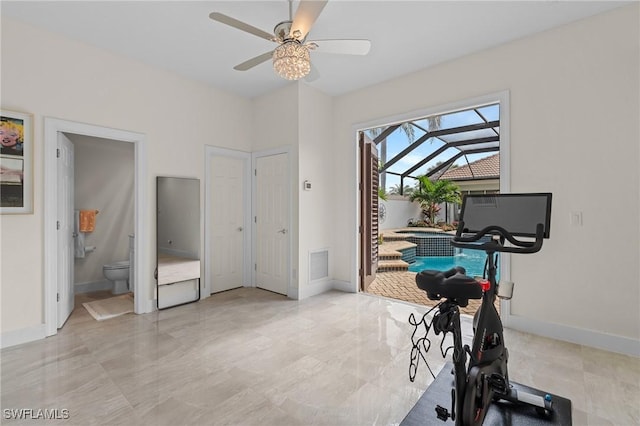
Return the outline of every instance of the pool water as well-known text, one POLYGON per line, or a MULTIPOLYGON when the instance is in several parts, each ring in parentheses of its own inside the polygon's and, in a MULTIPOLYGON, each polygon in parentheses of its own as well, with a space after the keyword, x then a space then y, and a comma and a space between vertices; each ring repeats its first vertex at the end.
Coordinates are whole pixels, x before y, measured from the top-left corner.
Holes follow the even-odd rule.
POLYGON ((409 265, 409 270, 413 272, 419 272, 426 269, 437 270, 447 270, 457 266, 465 267, 467 276, 482 276, 486 257, 486 252, 478 250, 466 250, 462 249, 460 254, 453 256, 438 256, 416 257, 416 262, 409 265))

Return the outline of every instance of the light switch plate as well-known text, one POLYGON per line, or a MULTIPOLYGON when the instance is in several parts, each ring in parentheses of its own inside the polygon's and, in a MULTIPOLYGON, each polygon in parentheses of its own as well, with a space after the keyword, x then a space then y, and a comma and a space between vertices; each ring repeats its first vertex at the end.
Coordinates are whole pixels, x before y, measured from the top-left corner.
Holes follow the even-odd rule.
POLYGON ((572 212, 571 211, 570 220, 570 224, 573 226, 582 226, 583 221, 582 218, 582 212, 576 211, 572 212))

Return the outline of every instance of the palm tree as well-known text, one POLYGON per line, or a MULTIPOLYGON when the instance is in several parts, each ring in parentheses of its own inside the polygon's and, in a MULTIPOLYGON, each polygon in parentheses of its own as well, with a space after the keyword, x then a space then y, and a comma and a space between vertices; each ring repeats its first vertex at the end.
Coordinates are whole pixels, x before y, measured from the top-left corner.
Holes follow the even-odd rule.
POLYGON ((378 189, 378 196, 381 200, 386 201, 388 200, 388 195, 385 189, 381 186, 378 189))
POLYGON ((441 116, 432 116, 427 118, 429 132, 432 132, 440 129, 441 123, 441 116))
POLYGON ((416 189, 412 192, 409 198, 412 201, 417 201, 420 205, 428 219, 431 225, 435 225, 436 221, 436 216, 439 210, 439 204, 444 203, 460 203, 460 188, 454 182, 447 180, 440 180, 432 181, 426 174, 418 177, 418 181, 416 189))
POLYGON ((413 188, 409 185, 404 185, 401 192, 400 184, 394 184, 390 189, 388 194, 393 195, 401 195, 409 196, 413 190, 413 188))

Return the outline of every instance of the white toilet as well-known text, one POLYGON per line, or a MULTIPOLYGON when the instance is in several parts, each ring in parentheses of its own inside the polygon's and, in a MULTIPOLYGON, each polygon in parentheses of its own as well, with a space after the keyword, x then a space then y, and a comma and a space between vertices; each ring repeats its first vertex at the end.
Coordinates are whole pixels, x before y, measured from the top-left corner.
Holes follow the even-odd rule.
POLYGON ((113 282, 112 294, 122 294, 131 291, 129 288, 129 279, 130 261, 121 261, 103 265, 103 273, 106 278, 113 282))

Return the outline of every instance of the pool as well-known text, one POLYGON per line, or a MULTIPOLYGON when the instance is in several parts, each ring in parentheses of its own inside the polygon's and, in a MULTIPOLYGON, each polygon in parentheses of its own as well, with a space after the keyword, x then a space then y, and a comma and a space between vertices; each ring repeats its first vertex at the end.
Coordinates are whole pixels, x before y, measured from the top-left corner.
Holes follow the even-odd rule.
POLYGON ((466 250, 464 249, 459 251, 461 253, 454 256, 436 256, 416 257, 416 262, 409 265, 409 270, 413 272, 419 272, 426 269, 439 270, 447 270, 456 266, 461 266, 465 268, 468 276, 482 276, 486 257, 486 252, 478 250, 466 250))

